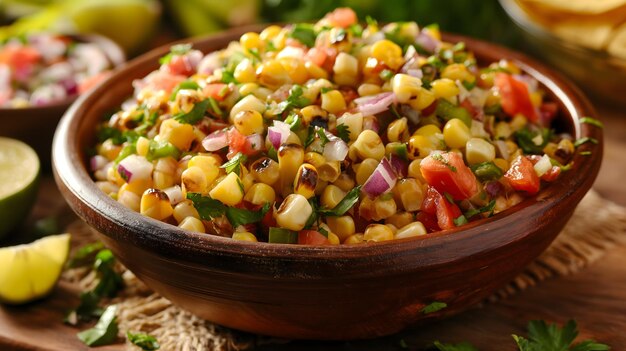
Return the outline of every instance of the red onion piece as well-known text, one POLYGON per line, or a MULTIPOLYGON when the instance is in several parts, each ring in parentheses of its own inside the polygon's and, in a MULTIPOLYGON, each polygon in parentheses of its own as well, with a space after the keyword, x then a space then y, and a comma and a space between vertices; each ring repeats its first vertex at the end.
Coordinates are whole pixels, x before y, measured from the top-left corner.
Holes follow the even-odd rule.
POLYGON ((397 176, 392 166, 387 158, 383 158, 372 174, 363 185, 363 190, 369 197, 376 197, 391 190, 395 185, 397 180, 397 176))
POLYGON ((281 145, 285 142, 291 133, 290 126, 286 123, 279 121, 275 120, 273 126, 268 128, 268 138, 273 147, 278 150, 281 145))
POLYGON ((133 182, 131 181, 150 179, 153 169, 153 164, 145 159, 144 157, 136 155, 129 155, 120 162, 117 169, 121 177, 128 183, 133 182))
POLYGON ((94 172, 103 168, 109 163, 108 159, 103 156, 99 155, 94 155, 90 160, 90 168, 92 172, 94 172))
POLYGON ((425 50, 431 53, 435 52, 438 47, 441 44, 437 40, 428 34, 423 31, 421 31, 417 37, 415 42, 425 50))
POLYGON ((407 161, 400 157, 394 154, 392 154, 390 158, 390 163, 392 167, 393 171, 394 171, 398 178, 405 178, 408 174, 408 167, 409 165, 407 161))
POLYGON ((212 152, 217 151, 227 146, 228 146, 228 137, 226 131, 220 130, 206 136, 202 141, 202 145, 207 151, 212 152))
POLYGON ((487 193, 488 194, 493 198, 497 197, 504 189, 504 187, 500 182, 496 181, 491 181, 486 184, 484 188, 487 193))
POLYGON ((394 93, 390 92, 384 92, 379 94, 371 96, 361 97, 354 100, 354 101, 357 106, 357 110, 365 116, 375 115, 382 112, 387 111, 390 105, 395 102, 396 98, 394 93))

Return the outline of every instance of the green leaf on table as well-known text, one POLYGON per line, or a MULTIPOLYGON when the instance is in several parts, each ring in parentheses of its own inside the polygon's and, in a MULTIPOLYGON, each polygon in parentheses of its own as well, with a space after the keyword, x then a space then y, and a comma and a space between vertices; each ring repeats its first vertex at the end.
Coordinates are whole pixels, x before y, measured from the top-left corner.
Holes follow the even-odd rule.
POLYGON ((604 344, 597 343, 592 340, 586 340, 577 344, 573 344, 578 335, 578 331, 575 321, 571 320, 566 323, 566 325, 561 328, 554 324, 549 324, 542 320, 535 320, 528 323, 528 338, 512 335, 520 351, 599 351, 610 350, 610 347, 604 344))
POLYGON ((464 342, 457 344, 444 344, 438 341, 434 341, 434 346, 440 351, 480 351, 472 345, 466 342, 464 342))
POLYGON ((117 314, 117 305, 110 305, 104 312, 95 326, 92 328, 79 332, 77 336, 80 340, 88 346, 99 346, 111 344, 117 339, 118 330, 116 312, 117 314))
POLYGON ((152 351, 160 349, 160 345, 155 337, 145 333, 133 333, 129 331, 127 333, 127 337, 130 342, 145 351, 152 351))
POLYGON ((435 301, 431 303, 422 308, 421 312, 424 314, 428 314, 436 312, 441 310, 447 307, 447 304, 444 302, 435 301))
POLYGON ((92 265, 95 259, 97 253, 105 247, 101 242, 96 242, 94 243, 88 244, 78 249, 69 261, 67 265, 69 268, 73 268, 88 265, 92 265))

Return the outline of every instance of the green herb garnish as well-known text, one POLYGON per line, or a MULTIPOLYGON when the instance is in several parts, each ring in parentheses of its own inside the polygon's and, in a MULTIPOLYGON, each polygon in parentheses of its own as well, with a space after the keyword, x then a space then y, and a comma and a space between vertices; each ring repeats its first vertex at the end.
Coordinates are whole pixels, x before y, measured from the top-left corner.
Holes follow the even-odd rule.
POLYGON ((77 337, 88 346, 99 346, 111 344, 117 339, 118 328, 116 319, 117 307, 116 305, 110 305, 104 312, 97 323, 93 328, 82 331, 77 334, 77 337))
POLYGON ((336 128, 337 132, 337 136, 347 143, 350 141, 350 137, 351 131, 350 131, 348 126, 344 124, 338 124, 336 128))
POLYGON ((582 137, 584 138, 577 139, 574 144, 574 145, 576 148, 586 143, 589 143, 598 144, 598 140, 594 138, 588 137, 582 137))
POLYGON ((467 218, 463 215, 460 215, 460 216, 454 219, 453 221, 456 227, 457 226, 461 226, 468 223, 468 222, 467 218))
POLYGON ((193 193, 189 192, 186 197, 193 202, 193 204, 202 219, 207 220, 212 220, 220 217, 224 214, 226 210, 226 206, 219 201, 206 196, 204 196, 199 193, 193 193))
POLYGON ((303 96, 303 88, 299 85, 293 85, 290 90, 290 94, 286 100, 279 103, 277 108, 279 115, 293 108, 299 108, 304 107, 310 104, 310 100, 303 96))
POLYGON ((133 333, 129 331, 127 333, 127 337, 130 342, 145 351, 152 351, 160 349, 160 345, 155 337, 145 333, 133 333))
POLYGON ((180 150, 170 143, 164 140, 158 141, 150 140, 148 152, 146 155, 146 160, 151 161, 161 158, 168 157, 173 157, 174 159, 178 159, 180 155, 180 150))
POLYGON ((359 185, 350 190, 342 200, 332 209, 321 209, 318 211, 321 215, 328 216, 341 216, 343 215, 358 202, 360 194, 361 186, 359 185))
POLYGON ((472 217, 482 213, 487 213, 492 214, 496 204, 495 200, 492 200, 486 205, 480 208, 476 209, 471 209, 465 212, 464 214, 465 218, 472 218, 472 217))
POLYGON ((548 324, 544 321, 540 320, 535 320, 528 323, 528 339, 515 335, 512 335, 520 351, 598 351, 611 350, 608 345, 597 343, 592 340, 585 340, 577 344, 573 344, 578 335, 577 325, 572 319, 564 325, 561 329, 555 324, 548 324))
POLYGON ((176 96, 180 90, 195 90, 199 89, 199 85, 195 82, 191 80, 188 80, 181 82, 173 91, 170 96, 170 101, 174 101, 176 97, 176 96))
POLYGON ((436 301, 429 304, 422 308, 421 312, 424 314, 428 314, 436 312, 441 310, 447 307, 447 304, 444 302, 436 301))
POLYGON ((321 142, 322 147, 324 147, 330 141, 326 134, 325 135, 325 130, 322 128, 317 127, 316 129, 316 133, 318 136, 321 142))
POLYGON ((232 158, 227 162, 220 166, 220 168, 224 168, 227 174, 233 172, 237 174, 241 174, 241 165, 247 161, 247 156, 240 152, 239 152, 232 158))
POLYGON ((270 227, 269 232, 268 241, 269 243, 292 244, 297 244, 298 240, 298 233, 287 229, 276 227, 270 227))
POLYGON ((309 47, 315 46, 316 36, 313 24, 300 23, 294 25, 292 31, 288 35, 288 37, 293 38, 299 41, 303 44, 309 47))
POLYGON ((589 117, 583 117, 580 119, 580 123, 583 124, 585 124, 584 123, 593 125, 599 128, 603 128, 604 127, 602 122, 596 119, 589 117))
POLYGON ((517 143, 524 152, 526 154, 538 154, 542 153, 544 148, 548 143, 552 136, 552 131, 547 128, 543 128, 539 131, 532 131, 527 128, 523 128, 523 129, 516 131, 514 135, 517 141, 517 143), (541 136, 541 143, 536 143, 535 141, 538 136, 541 136))
POLYGON ((469 166, 472 171, 480 181, 487 181, 500 179, 503 175, 503 171, 492 162, 484 162, 477 164, 469 166))
POLYGON ((191 124, 195 124, 203 119, 207 110, 210 100, 208 99, 203 100, 203 101, 196 103, 192 109, 186 113, 181 113, 173 117, 176 120, 181 123, 191 124))
POLYGON ((251 210, 237 208, 231 207, 226 207, 225 214, 232 226, 235 228, 241 225, 243 225, 260 222, 269 210, 271 206, 269 202, 264 204, 260 210, 251 211, 251 210))
POLYGON ((590 151, 582 151, 578 154, 585 156, 593 155, 592 154, 592 152, 590 151))

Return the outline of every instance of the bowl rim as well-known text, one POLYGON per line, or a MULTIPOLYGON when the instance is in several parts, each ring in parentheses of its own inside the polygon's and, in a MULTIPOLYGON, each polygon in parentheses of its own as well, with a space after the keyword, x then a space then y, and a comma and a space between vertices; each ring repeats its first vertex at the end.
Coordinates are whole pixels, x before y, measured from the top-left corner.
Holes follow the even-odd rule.
POLYGON ((437 232, 420 237, 357 245, 315 246, 263 243, 236 241, 229 238, 186 231, 175 226, 149 218, 128 209, 99 190, 87 171, 84 149, 79 151, 77 133, 81 124, 80 116, 88 111, 90 105, 112 85, 117 78, 147 64, 155 65, 158 59, 169 51, 170 46, 179 43, 192 43, 194 47, 227 40, 234 40, 247 31, 258 31, 265 26, 254 25, 233 29, 205 37, 179 40, 152 50, 126 63, 97 87, 79 97, 65 114, 57 128, 53 143, 53 166, 55 180, 71 207, 90 225, 103 218, 106 223, 98 223, 105 236, 118 240, 122 240, 143 249, 163 255, 168 259, 174 256, 201 265, 203 256, 210 255, 225 257, 271 258, 288 262, 309 260, 322 257, 344 263, 373 257, 380 262, 417 250, 426 254, 419 266, 437 265, 457 260, 459 255, 467 256, 476 255, 523 239, 528 233, 512 233, 508 236, 498 237, 489 233, 510 229, 516 218, 533 218, 550 209, 564 208, 566 200, 578 202, 591 186, 599 170, 602 157, 603 139, 601 130, 589 124, 581 124, 579 119, 585 116, 597 118, 593 107, 576 86, 546 66, 519 53, 495 44, 459 35, 444 33, 444 39, 451 42, 464 41, 477 56, 484 56, 496 50, 499 57, 513 59, 526 72, 532 75, 564 105, 570 118, 576 139, 583 137, 594 138, 598 143, 584 143, 578 150, 592 152, 592 157, 575 154, 573 168, 556 182, 541 190, 536 196, 526 199, 519 204, 490 218, 479 220, 455 229, 437 232), (450 252, 444 247, 452 241, 461 243, 461 251, 450 252), (482 235, 488 245, 477 247, 471 243, 482 235), (91 213, 83 208, 88 206, 91 213))
MULTIPOLYGON (((113 72, 127 61, 127 57, 121 46, 120 46, 112 40, 102 35, 93 33, 89 34, 69 34, 57 33, 40 32, 32 34, 47 34, 58 35, 71 38, 84 43, 92 43, 98 45, 103 51, 113 67, 108 72, 113 72)), ((45 105, 20 107, 0 107, 0 116, 10 113, 26 111, 27 112, 42 112, 51 109, 55 109, 68 107, 78 99, 78 97, 87 93, 86 91, 85 93, 72 96, 45 105)))

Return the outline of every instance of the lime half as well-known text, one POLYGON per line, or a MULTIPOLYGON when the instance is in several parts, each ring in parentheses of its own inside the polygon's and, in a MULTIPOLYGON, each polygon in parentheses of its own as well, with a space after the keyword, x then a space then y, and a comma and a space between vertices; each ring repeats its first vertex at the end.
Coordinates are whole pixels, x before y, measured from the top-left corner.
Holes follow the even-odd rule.
POLYGON ((0 239, 24 220, 28 214, 33 204, 37 194, 38 177, 40 166, 39 160, 34 150, 26 144, 20 141, 12 139, 0 137, 0 239))
POLYGON ((0 297, 0 301, 12 304, 19 304, 29 302, 47 295, 55 285, 62 271, 70 249, 70 234, 60 234, 42 238, 30 244, 0 248, 0 297))

